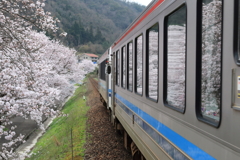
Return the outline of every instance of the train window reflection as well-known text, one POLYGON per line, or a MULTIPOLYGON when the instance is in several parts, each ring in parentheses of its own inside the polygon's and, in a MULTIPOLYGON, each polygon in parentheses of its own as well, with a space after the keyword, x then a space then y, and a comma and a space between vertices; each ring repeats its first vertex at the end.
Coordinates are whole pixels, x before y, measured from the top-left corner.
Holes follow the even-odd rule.
POLYGON ((199 36, 201 41, 199 46, 200 54, 198 53, 197 61, 198 65, 197 67, 198 71, 198 75, 202 77, 197 79, 197 85, 199 88, 201 95, 197 93, 198 101, 197 105, 198 112, 198 116, 205 121, 209 122, 213 124, 218 125, 220 120, 221 93, 221 59, 222 55, 221 51, 222 41, 221 42, 222 36, 222 0, 202 0, 202 2, 198 4, 201 5, 201 30, 200 28, 201 33, 199 36))
POLYGON ((136 64, 135 71, 135 92, 141 95, 142 95, 143 85, 142 86, 143 82, 142 81, 143 77, 142 79, 143 69, 143 47, 142 40, 143 42, 143 37, 142 35, 136 38, 136 40, 135 59, 136 64))
POLYGON ((237 0, 238 6, 237 5, 238 11, 238 15, 237 19, 238 25, 237 23, 238 27, 237 26, 238 30, 238 32, 237 30, 238 34, 238 64, 240 61, 240 4, 239 0, 237 0))
POLYGON ((234 55, 235 61, 237 65, 240 65, 240 0, 235 0, 235 12, 233 13, 238 13, 233 16, 235 16, 234 19, 235 23, 234 28, 234 34, 235 32, 234 37, 235 35, 234 40, 234 55))
POLYGON ((128 74, 127 83, 127 89, 130 91, 132 91, 133 85, 133 44, 134 43, 130 42, 127 47, 128 47, 127 52, 127 73, 128 71, 127 76, 128 74))
POLYGON ((116 53, 116 85, 119 85, 119 78, 120 80, 119 75, 120 77, 119 72, 120 66, 120 62, 119 49, 116 53))
POLYGON ((158 24, 156 24, 147 31, 147 57, 146 55, 147 60, 146 63, 147 61, 146 67, 147 65, 147 73, 146 71, 147 77, 147 96, 152 99, 157 100, 158 98, 158 24))
POLYGON ((170 107, 174 109, 183 113, 185 109, 185 101, 186 79, 185 81, 186 73, 186 65, 185 67, 186 59, 186 6, 184 5, 178 9, 174 12, 167 16, 165 20, 165 29, 167 34, 165 37, 165 41, 167 42, 167 46, 165 48, 165 55, 166 53, 165 60, 166 64, 165 65, 165 95, 164 99, 166 106, 170 107))
POLYGON ((122 47, 122 78, 121 76, 122 80, 122 87, 125 88, 125 87, 126 82, 125 84, 126 77, 126 61, 125 59, 126 55, 125 57, 126 51, 125 52, 125 47, 126 46, 122 47))

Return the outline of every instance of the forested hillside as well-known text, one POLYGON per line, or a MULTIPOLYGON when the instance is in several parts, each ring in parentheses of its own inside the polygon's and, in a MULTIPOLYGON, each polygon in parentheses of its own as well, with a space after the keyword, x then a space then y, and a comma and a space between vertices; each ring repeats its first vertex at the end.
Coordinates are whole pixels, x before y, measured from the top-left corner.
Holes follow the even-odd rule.
POLYGON ((94 53, 99 54, 103 53, 110 45, 128 26, 143 10, 146 7, 135 3, 131 3, 124 0, 47 0, 46 3, 45 10, 49 11, 61 21, 59 27, 63 30, 68 33, 67 37, 63 39, 64 43, 70 46, 76 48, 80 52, 90 52, 94 53))

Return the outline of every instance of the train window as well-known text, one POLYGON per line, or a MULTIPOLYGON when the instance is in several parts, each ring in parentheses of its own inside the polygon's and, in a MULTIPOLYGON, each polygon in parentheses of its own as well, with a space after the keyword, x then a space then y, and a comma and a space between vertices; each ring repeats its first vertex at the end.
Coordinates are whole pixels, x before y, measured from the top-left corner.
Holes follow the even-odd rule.
POLYGON ((126 54, 125 56, 126 52, 125 47, 126 49, 125 45, 123 48, 122 46, 122 62, 121 60, 122 64, 121 65, 122 69, 121 67, 122 74, 121 79, 122 77, 121 82, 122 82, 121 85, 124 89, 125 87, 126 82, 125 84, 126 76, 126 54))
POLYGON ((235 34, 234 47, 234 52, 235 60, 238 66, 239 64, 240 66, 240 11, 239 7, 240 9, 240 4, 239 0, 235 0, 235 26, 234 25, 235 31, 234 30, 235 34))
MULTIPOLYGON (((113 56, 114 54, 115 56, 114 57, 115 59, 112 60, 112 62, 114 66, 111 66, 114 68, 111 68, 115 70, 113 71, 112 72, 114 78, 115 75, 113 74, 116 74, 116 61, 115 60, 117 59, 115 57, 116 55, 115 54, 115 52, 113 52, 113 56), (113 63, 113 61, 114 61, 114 62, 113 63)), ((114 83, 114 85, 115 85, 115 84, 114 83)))
POLYGON ((106 60, 102 61, 102 63, 100 65, 100 79, 104 80, 105 82, 106 80, 105 70, 106 64, 106 60))
POLYGON ((147 52, 146 61, 147 73, 146 71, 147 77, 147 83, 146 87, 147 93, 147 97, 152 98, 150 99, 157 100, 158 98, 158 35, 159 29, 158 24, 155 24, 154 26, 147 30, 147 52))
POLYGON ((197 86, 196 91, 197 99, 196 103, 197 109, 197 115, 198 119, 215 126, 218 127, 220 123, 221 103, 221 73, 222 61, 221 63, 222 55, 221 51, 222 45, 222 0, 203 0, 198 2, 198 24, 199 28, 198 28, 197 64, 197 86))
POLYGON ((140 36, 136 38, 135 43, 135 60, 136 64, 135 69, 135 92, 141 95, 142 95, 143 85, 143 81, 142 83, 143 79, 143 45, 142 40, 143 42, 143 37, 141 34, 140 36))
POLYGON ((185 110, 186 85, 186 79, 185 81, 186 73, 186 31, 186 5, 183 5, 165 18, 165 34, 166 32, 165 39, 166 44, 165 48, 165 61, 164 74, 165 72, 164 81, 164 101, 166 106, 183 113, 185 110))
POLYGON ((128 74, 127 81, 127 89, 130 91, 132 91, 133 87, 133 44, 131 41, 129 44, 128 42, 127 49, 127 76, 128 74))
POLYGON ((121 76, 119 74, 120 70, 119 72, 120 68, 120 60, 119 49, 116 53, 116 85, 119 85, 119 80, 120 80, 119 76, 121 76))
POLYGON ((107 74, 111 74, 111 66, 107 66, 107 74))

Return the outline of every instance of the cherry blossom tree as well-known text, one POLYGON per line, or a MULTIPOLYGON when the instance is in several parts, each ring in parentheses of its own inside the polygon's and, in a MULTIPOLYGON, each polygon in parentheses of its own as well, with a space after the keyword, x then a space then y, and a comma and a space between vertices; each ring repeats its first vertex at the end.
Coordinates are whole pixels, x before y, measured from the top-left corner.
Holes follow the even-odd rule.
POLYGON ((79 64, 82 71, 83 70, 85 73, 86 74, 95 70, 97 66, 97 64, 94 64, 92 61, 88 60, 84 60, 79 64))
MULTIPOLYGON (((57 40, 50 40, 44 33, 49 30, 55 33, 57 29, 56 24, 58 20, 51 17, 49 13, 44 11, 43 8, 45 5, 43 0, 31 1, 33 0, 1 0, 0 3, 0 87, 0 137, 3 137, 10 142, 2 144, 0 155, 0 159, 4 159, 17 158, 17 154, 13 152, 14 145, 18 142, 23 141, 24 135, 16 136, 15 130, 17 126, 12 126, 11 118, 15 116, 20 116, 25 118, 29 118, 35 121, 42 127, 42 117, 44 116, 49 117, 57 114, 56 107, 56 101, 60 104, 74 91, 73 82, 77 82, 82 80, 85 74, 95 68, 88 62, 86 62, 79 64, 75 55, 76 51, 64 46, 57 40)), ((61 35, 66 35, 66 32, 61 35)))
MULTIPOLYGON (((4 144, 4 152, 2 153, 3 157, 8 157, 13 156, 8 152, 7 148, 11 147, 17 142, 22 140, 23 136, 14 138, 15 134, 14 130, 16 127, 11 125, 11 117, 16 116, 21 116, 25 118, 30 118, 35 121, 40 125, 42 124, 42 119, 43 115, 48 117, 56 114, 55 107, 63 102, 74 90, 73 82, 81 81, 87 73, 95 69, 95 65, 90 61, 84 61, 79 64, 75 54, 76 51, 63 46, 59 41, 51 40, 43 33, 38 33, 35 31, 28 31, 28 36, 20 43, 29 49, 25 50, 21 48, 13 48, 10 50, 2 51, 0 55, 1 70, 0 75, 1 78, 0 83, 2 87, 0 90, 1 95, 0 100, 1 127, 2 131, 8 126, 12 128, 8 132, 0 132, 0 136, 5 136, 5 138, 11 142, 4 144)), ((10 44, 14 43, 14 39, 10 44)))
POLYGON ((45 5, 44 0, 39 0, 35 1, 29 0, 1 0, 0 3, 0 32, 1 40, 0 38, 1 49, 4 50, 9 49, 11 48, 9 42, 12 42, 13 40, 17 41, 14 43, 15 47, 22 47, 24 50, 24 46, 21 45, 22 40, 25 38, 26 31, 29 31, 34 28, 36 29, 43 30, 50 30, 54 32, 58 31, 57 30, 56 24, 58 20, 53 18, 49 12, 45 12, 43 8, 45 5))

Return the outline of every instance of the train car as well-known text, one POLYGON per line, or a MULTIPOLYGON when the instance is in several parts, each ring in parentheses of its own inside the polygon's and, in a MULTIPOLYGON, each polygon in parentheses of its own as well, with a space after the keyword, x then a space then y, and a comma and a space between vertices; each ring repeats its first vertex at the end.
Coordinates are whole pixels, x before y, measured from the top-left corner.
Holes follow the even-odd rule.
POLYGON ((109 56, 111 49, 108 49, 100 58, 98 61, 98 69, 99 67, 98 76, 98 89, 101 96, 101 101, 107 106, 107 110, 108 108, 111 112, 112 104, 111 102, 112 96, 111 97, 112 91, 112 82, 111 65, 111 56, 109 56))
POLYGON ((140 15, 114 43, 108 51, 102 57, 100 70, 106 72, 107 81, 100 80, 100 89, 106 87, 100 92, 110 107, 111 118, 118 128, 124 130, 124 146, 128 149, 130 141, 133 157, 139 151, 142 159, 166 159, 187 160, 191 159, 202 160, 216 159, 221 160, 235 160, 240 159, 240 51, 240 0, 153 0, 140 15), (111 57, 111 63, 106 61, 111 57))

